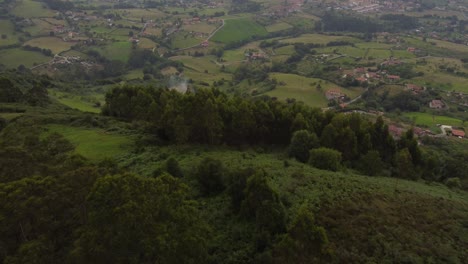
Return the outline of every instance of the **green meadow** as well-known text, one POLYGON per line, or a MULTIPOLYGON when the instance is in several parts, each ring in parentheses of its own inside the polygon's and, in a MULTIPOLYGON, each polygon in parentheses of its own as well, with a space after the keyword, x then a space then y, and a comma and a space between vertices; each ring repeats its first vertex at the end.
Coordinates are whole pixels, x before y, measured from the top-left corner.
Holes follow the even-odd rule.
MULTIPOLYGON (((94 104, 87 100, 82 96, 72 94, 53 90, 49 90, 49 95, 61 103, 71 108, 79 110, 83 112, 85 112, 100 113, 101 109, 98 107, 94 107, 94 104)), ((96 99, 95 100, 99 101, 103 101, 103 95, 96 95, 96 99)))
POLYGON ((70 49, 74 44, 75 43, 70 42, 66 42, 61 39, 62 38, 54 37, 39 37, 41 38, 36 38, 28 41, 23 44, 25 45, 29 45, 33 47, 38 47, 44 49, 50 49, 54 54, 58 54, 64 51, 66 51, 70 49))
POLYGON ((36 1, 28 0, 21 0, 23 1, 18 1, 15 7, 12 11, 12 12, 15 16, 27 18, 42 17, 52 17, 56 14, 52 10, 48 9, 44 3, 36 1))
POLYGON ((129 152, 132 147, 133 140, 131 137, 123 135, 113 134, 100 129, 89 129, 85 128, 60 125, 49 125, 46 127, 49 133, 55 132, 61 134, 76 147, 75 152, 91 160, 96 161, 102 160, 108 158, 115 158, 129 152))
POLYGON ((463 121, 459 119, 445 116, 433 115, 428 113, 412 112, 410 113, 405 113, 404 116, 409 118, 414 121, 416 125, 420 125, 428 127, 433 127, 437 125, 437 124, 446 125, 452 126, 463 127, 464 125, 463 121))
POLYGON ((27 67, 31 67, 35 65, 35 64, 39 64, 44 63, 51 60, 52 58, 46 56, 39 52, 28 51, 18 48, 13 49, 0 50, 0 59, 1 63, 11 68, 15 68, 21 65, 23 65, 27 67))
POLYGON ((244 40, 248 39, 253 36, 262 36, 268 34, 264 27, 249 19, 230 19, 225 21, 225 26, 215 34, 211 40, 216 42, 227 43, 244 40))
POLYGON ((131 46, 132 44, 128 41, 119 41, 117 42, 113 42, 105 46, 98 49, 96 50, 99 52, 104 56, 109 59, 112 60, 119 60, 123 62, 127 62, 130 57, 131 51, 131 46))

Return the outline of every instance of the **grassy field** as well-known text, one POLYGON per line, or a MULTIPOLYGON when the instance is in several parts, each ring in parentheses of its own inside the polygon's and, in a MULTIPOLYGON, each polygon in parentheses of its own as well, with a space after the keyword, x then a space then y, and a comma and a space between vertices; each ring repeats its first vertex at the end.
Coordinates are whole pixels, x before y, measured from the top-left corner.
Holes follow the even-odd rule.
POLYGON ((61 39, 62 38, 54 37, 42 37, 38 38, 32 39, 24 43, 24 45, 29 45, 33 47, 38 47, 44 49, 51 49, 54 54, 58 54, 64 51, 66 51, 70 49, 74 44, 75 43, 70 42, 66 42, 61 39))
POLYGON ((202 43, 203 39, 199 39, 191 36, 188 32, 182 31, 173 35, 172 42, 172 47, 176 49, 186 48, 202 43))
MULTIPOLYGON (((71 108, 79 110, 83 112, 87 112, 98 113, 101 111, 99 107, 95 107, 93 106, 94 104, 89 101, 85 100, 82 96, 70 94, 71 93, 66 93, 53 90, 49 90, 49 95, 61 103, 71 108)), ((104 99, 102 95, 96 97, 97 102, 98 101, 103 101, 104 99)))
POLYGON ((305 34, 295 38, 290 38, 282 40, 279 42, 286 43, 304 43, 309 44, 307 43, 322 44, 326 44, 332 41, 347 41, 352 43, 356 43, 362 41, 356 38, 345 36, 333 36, 318 34, 305 34))
POLYGON ((262 36, 267 34, 265 28, 249 19, 233 19, 231 20, 225 20, 225 26, 215 34, 211 40, 217 42, 228 43, 248 39, 253 36, 262 36))
POLYGON ((0 38, 0 46, 3 46, 15 44, 19 42, 18 39, 18 34, 16 34, 14 28, 14 24, 12 23, 8 20, 0 20, 0 27, 1 31, 0 32, 2 35, 6 35, 6 39, 0 38))
POLYGON ((75 152, 93 161, 99 161, 108 158, 116 158, 128 152, 132 147, 132 143, 133 141, 131 137, 127 136, 109 133, 103 130, 74 127, 59 125, 47 125, 48 133, 55 132, 61 134, 72 143, 76 146, 75 152))
POLYGON ((366 54, 366 50, 364 49, 354 47, 350 46, 335 46, 337 47, 333 47, 319 48, 315 50, 319 53, 330 54, 335 53, 353 57, 362 57, 366 54))
POLYGON ((301 101, 308 105, 318 107, 323 107, 327 106, 327 101, 323 93, 316 89, 316 85, 321 81, 321 85, 324 90, 338 86, 319 79, 313 78, 309 78, 297 75, 291 74, 275 73, 271 73, 269 77, 275 79, 279 82, 284 82, 286 85, 277 85, 276 89, 270 91, 266 94, 273 97, 276 97, 281 100, 284 100, 288 98, 293 98, 299 101, 301 101))
POLYGON ((285 46, 275 49, 274 51, 276 55, 290 55, 294 54, 295 50, 294 46, 292 45, 287 45, 289 46, 285 46))
POLYGON ((40 64, 51 60, 52 58, 44 55, 38 52, 26 51, 19 48, 14 49, 0 50, 0 62, 8 67, 13 68, 23 65, 27 67, 31 67, 36 64, 40 64))
POLYGON ((40 2, 29 0, 20 0, 22 1, 18 1, 16 6, 15 7, 12 11, 12 12, 15 16, 27 18, 42 17, 52 17, 56 14, 51 10, 46 8, 44 4, 40 2))
POLYGON ((111 60, 119 60, 123 62, 127 62, 130 56, 131 52, 131 43, 128 41, 120 41, 118 42, 114 42, 103 47, 98 49, 98 50, 101 54, 102 55, 111 60))
POLYGON ((410 113, 405 113, 404 116, 409 118, 414 121, 416 125, 420 125, 432 128, 434 128, 437 124, 453 126, 462 127, 464 126, 462 120, 445 116, 441 116, 429 114, 429 113, 412 112, 410 113))
POLYGON ((441 72, 430 72, 421 77, 417 77, 412 79, 415 83, 423 85, 432 87, 438 89, 449 91, 457 91, 465 93, 468 93, 467 79, 465 78, 441 72))
POLYGON ((269 32, 275 32, 285 30, 293 27, 289 24, 284 22, 279 22, 274 24, 266 26, 266 30, 269 32))
POLYGON ((15 118, 23 115, 23 113, 4 113, 0 112, 0 117, 5 119, 5 120, 9 121, 15 118))
POLYGON ((152 49, 158 46, 157 45, 154 41, 153 41, 147 38, 140 38, 140 42, 138 43, 138 47, 145 49, 152 49))
POLYGON ((132 20, 140 22, 142 17, 145 20, 154 20, 158 18, 161 18, 165 16, 165 14, 157 9, 122 9, 117 12, 123 17, 132 20))
POLYGON ((219 25, 208 24, 204 22, 203 23, 199 23, 192 25, 191 24, 185 25, 183 27, 184 30, 189 32, 191 31, 209 34, 214 31, 217 27, 219 25))

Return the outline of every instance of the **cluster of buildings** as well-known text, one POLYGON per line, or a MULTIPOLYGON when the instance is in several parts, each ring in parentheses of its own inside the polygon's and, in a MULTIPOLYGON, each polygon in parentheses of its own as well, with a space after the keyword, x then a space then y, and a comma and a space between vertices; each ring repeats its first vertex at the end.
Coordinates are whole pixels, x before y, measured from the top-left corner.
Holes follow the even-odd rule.
POLYGON ((347 70, 343 71, 344 75, 343 74, 343 78, 352 78, 362 84, 363 83, 367 82, 380 81, 386 81, 392 83, 393 83, 397 82, 401 80, 401 77, 397 75, 388 74, 387 70, 370 69, 360 67, 351 70, 347 70))
POLYGON ((301 11, 302 7, 304 4, 304 0, 285 0, 283 4, 279 5, 272 6, 266 10, 263 14, 264 16, 275 17, 285 17, 292 13, 298 12, 301 11))

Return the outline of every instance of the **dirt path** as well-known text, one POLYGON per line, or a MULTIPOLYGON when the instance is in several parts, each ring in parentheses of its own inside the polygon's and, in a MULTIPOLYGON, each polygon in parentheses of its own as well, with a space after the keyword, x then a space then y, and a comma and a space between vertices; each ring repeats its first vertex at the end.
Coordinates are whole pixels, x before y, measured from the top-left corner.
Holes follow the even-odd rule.
MULTIPOLYGON (((225 20, 223 18, 222 23, 223 24, 216 29, 216 30, 211 33, 205 41, 209 41, 219 30, 223 28, 225 24, 225 20)), ((202 42, 201 43, 188 47, 176 50, 174 51, 177 52, 182 51, 194 48, 201 46, 202 42)))

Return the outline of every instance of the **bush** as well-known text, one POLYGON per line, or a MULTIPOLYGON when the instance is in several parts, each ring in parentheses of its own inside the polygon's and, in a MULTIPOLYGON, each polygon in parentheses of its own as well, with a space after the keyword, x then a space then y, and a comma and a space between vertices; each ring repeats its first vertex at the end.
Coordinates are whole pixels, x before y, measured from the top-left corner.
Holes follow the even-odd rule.
POLYGON ((310 149, 319 145, 319 140, 315 133, 311 133, 306 130, 299 130, 294 133, 292 137, 290 146, 289 147, 289 156, 295 158, 299 161, 304 163, 308 161, 309 157, 309 151, 310 149))
POLYGON ((170 174, 175 177, 183 177, 183 173, 177 160, 171 157, 167 160, 165 165, 166 167, 166 171, 170 174))
POLYGON ((219 193, 223 191, 225 187, 223 182, 224 174, 224 168, 221 161, 210 158, 204 158, 200 163, 196 171, 196 178, 200 186, 200 191, 205 195, 211 195, 219 193))
POLYGON ((339 169, 341 160, 342 159, 341 152, 331 149, 321 147, 323 148, 314 149, 310 151, 310 153, 309 164, 317 168, 327 170, 336 171, 339 169))
POLYGON ((457 177, 453 177, 455 178, 451 178, 447 179, 445 184, 450 188, 461 188, 461 182, 459 178, 457 177))

